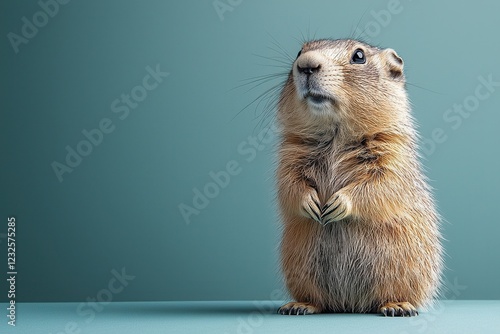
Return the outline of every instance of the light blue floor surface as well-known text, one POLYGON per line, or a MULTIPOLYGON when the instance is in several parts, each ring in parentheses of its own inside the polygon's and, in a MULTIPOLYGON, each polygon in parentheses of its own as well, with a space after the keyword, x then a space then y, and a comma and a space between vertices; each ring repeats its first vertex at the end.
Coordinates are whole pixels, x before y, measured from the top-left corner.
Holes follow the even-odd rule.
POLYGON ((400 334, 415 333, 500 333, 500 301, 445 301, 436 303, 434 308, 413 318, 386 318, 382 316, 370 314, 325 314, 302 316, 283 316, 275 313, 277 308, 281 303, 261 301, 233 301, 229 302, 118 302, 105 305, 93 305, 78 303, 24 303, 16 305, 16 326, 12 327, 7 324, 7 303, 0 304, 4 314, 1 318, 0 333, 43 333, 47 334, 106 333, 171 333, 216 334, 295 333, 396 333, 400 334))

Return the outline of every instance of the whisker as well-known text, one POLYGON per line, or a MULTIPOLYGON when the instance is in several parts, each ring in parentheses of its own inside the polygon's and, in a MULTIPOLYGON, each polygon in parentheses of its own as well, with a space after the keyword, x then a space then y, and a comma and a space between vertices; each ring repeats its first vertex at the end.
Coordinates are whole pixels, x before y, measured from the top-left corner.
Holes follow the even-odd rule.
POLYGON ((282 55, 284 57, 280 58, 284 61, 294 62, 293 61, 293 59, 287 54, 285 55, 281 53, 281 51, 273 47, 269 47, 269 49, 273 51, 282 55))
POLYGON ((280 73, 265 74, 241 80, 243 81, 247 81, 247 82, 243 84, 236 87, 234 88, 238 88, 261 80, 280 77, 280 76, 284 76, 288 74, 287 72, 278 72, 280 73))
MULTIPOLYGON (((246 92, 249 92, 257 88, 262 85, 271 81, 275 80, 277 78, 270 78, 263 80, 247 90, 246 92)), ((281 80, 279 84, 283 83, 282 82, 281 80)))
MULTIPOLYGON (((361 23, 361 22, 366 14, 366 13, 368 10, 368 8, 366 8, 363 13, 359 20, 358 21, 354 30, 352 30, 351 37, 352 37, 357 40, 361 37, 361 34, 360 34, 357 36, 354 35, 358 29, 358 28, 361 23)), ((364 32, 364 31, 365 30, 361 31, 364 32)))
MULTIPOLYGON (((244 92, 247 93, 254 90, 259 87, 267 83, 272 81, 277 80, 282 77, 284 78, 288 74, 284 73, 276 73, 278 74, 273 74, 262 76, 262 78, 257 78, 249 82, 240 85, 234 88, 233 89, 233 90, 239 88, 245 87, 251 85, 253 85, 244 92)), ((284 80, 280 80, 280 84, 282 81, 284 80)))
POLYGON ((274 57, 269 57, 261 55, 255 54, 253 54, 254 56, 268 60, 274 61, 279 63, 286 64, 288 67, 290 64, 288 60, 282 57, 278 58, 279 57, 272 58, 274 57))
POLYGON ((280 51, 273 49, 276 52, 280 54, 290 61, 291 63, 292 61, 293 63, 294 59, 279 43, 273 36, 268 33, 267 33, 268 35, 272 40, 273 45, 279 49, 280 51))
POLYGON ((445 95, 445 94, 435 91, 426 88, 412 83, 406 82, 406 84, 423 90, 436 94, 441 95, 445 95))
POLYGON ((312 37, 312 40, 316 40, 317 33, 319 28, 316 28, 316 29, 312 37))
POLYGON ((232 121, 233 120, 244 111, 246 110, 252 105, 257 102, 256 109, 258 109, 258 108, 262 102, 262 100, 266 98, 267 95, 272 93, 276 91, 278 89, 282 87, 283 83, 280 83, 266 90, 261 94, 255 98, 238 112, 231 120, 232 121))
POLYGON ((304 44, 307 40, 302 31, 300 30, 299 30, 302 40, 302 44, 304 44))
MULTIPOLYGON (((423 90, 426 91, 436 94, 441 95, 446 95, 446 94, 429 89, 413 83, 406 81, 406 83, 405 84, 410 86, 418 88, 423 90)), ((387 78, 380 78, 387 81, 392 81, 391 79, 387 78)))
MULTIPOLYGON (((232 117, 230 121, 232 121, 241 114, 247 111, 252 107, 253 109, 253 119, 258 120, 254 128, 254 132, 258 130, 271 125, 276 118, 276 112, 277 106, 281 98, 280 94, 290 74, 291 66, 295 60, 290 54, 271 34, 267 33, 270 39, 270 44, 267 48, 272 51, 273 55, 266 55, 252 54, 256 57, 270 63, 258 64, 264 68, 272 67, 278 70, 274 73, 267 73, 262 75, 258 75, 241 80, 241 83, 231 90, 245 88, 244 93, 259 90, 263 90, 232 117)), ((305 39, 302 33, 302 37, 305 39)))

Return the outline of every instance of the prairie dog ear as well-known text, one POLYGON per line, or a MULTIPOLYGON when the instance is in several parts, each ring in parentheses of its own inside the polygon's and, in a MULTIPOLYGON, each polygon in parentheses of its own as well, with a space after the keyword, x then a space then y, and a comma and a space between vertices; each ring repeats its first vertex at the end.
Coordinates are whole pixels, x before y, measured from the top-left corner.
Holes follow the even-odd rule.
POLYGON ((394 79, 404 79, 404 73, 403 71, 404 63, 401 57, 392 49, 388 48, 389 49, 384 49, 381 53, 382 59, 386 69, 387 69, 389 76, 394 79))

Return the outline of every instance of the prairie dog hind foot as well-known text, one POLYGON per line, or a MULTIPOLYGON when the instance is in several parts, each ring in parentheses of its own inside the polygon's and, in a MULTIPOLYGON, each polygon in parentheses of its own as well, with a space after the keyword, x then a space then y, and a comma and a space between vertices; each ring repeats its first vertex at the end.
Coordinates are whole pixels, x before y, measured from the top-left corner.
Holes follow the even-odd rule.
POLYGON ((380 313, 385 316, 391 317, 400 316, 416 316, 418 315, 418 311, 416 309, 411 303, 407 302, 391 302, 384 304, 380 309, 380 313))
POLYGON ((282 306, 278 309, 278 313, 282 315, 305 315, 321 313, 322 311, 320 308, 313 305, 309 303, 295 302, 291 302, 282 306))

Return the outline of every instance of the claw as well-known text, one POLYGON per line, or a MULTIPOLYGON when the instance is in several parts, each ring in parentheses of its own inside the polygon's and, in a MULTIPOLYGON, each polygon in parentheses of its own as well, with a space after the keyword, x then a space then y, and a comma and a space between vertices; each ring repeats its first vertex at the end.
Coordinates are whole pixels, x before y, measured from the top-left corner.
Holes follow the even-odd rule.
POLYGON ((311 218, 317 222, 321 223, 321 206, 319 202, 318 196, 315 190, 311 189, 305 196, 303 199, 302 205, 302 209, 305 216, 311 218))
POLYGON ((401 316, 403 317, 408 316, 410 317, 418 315, 418 312, 412 304, 408 302, 391 302, 386 304, 380 308, 380 313, 385 316, 395 317, 396 316, 401 316))
POLYGON ((321 217, 324 222, 324 225, 329 224, 329 223, 342 220, 350 214, 351 207, 351 203, 349 197, 341 190, 340 190, 330 198, 322 209, 322 213, 321 217))
POLYGON ((320 311, 322 310, 308 303, 303 303, 293 302, 285 305, 284 305, 278 309, 278 313, 284 315, 306 315, 311 314, 318 313, 322 312, 320 311))
POLYGON ((320 210, 321 213, 321 206, 319 202, 314 198, 312 200, 318 209, 320 209, 320 210))
POLYGON ((312 208, 310 204, 308 204, 310 210, 316 219, 314 219, 318 222, 322 221, 321 220, 321 219, 317 212, 312 208))
MULTIPOLYGON (((323 212, 322 216, 323 215, 324 216, 328 215, 337 209, 340 205, 340 202, 338 205, 331 209, 327 212, 323 212)), ((323 209, 327 209, 325 208, 327 207, 323 208, 323 209)))

